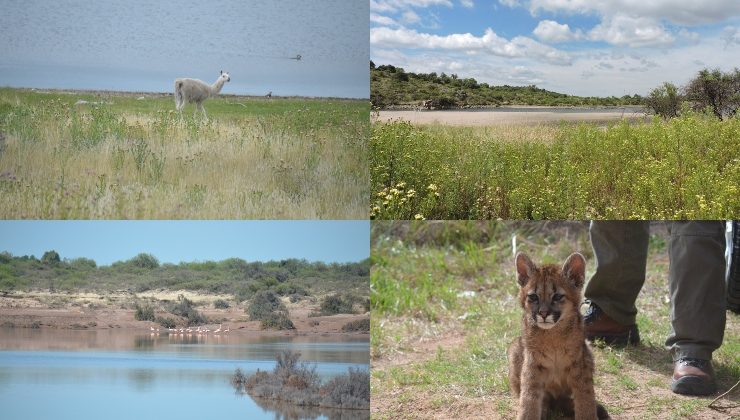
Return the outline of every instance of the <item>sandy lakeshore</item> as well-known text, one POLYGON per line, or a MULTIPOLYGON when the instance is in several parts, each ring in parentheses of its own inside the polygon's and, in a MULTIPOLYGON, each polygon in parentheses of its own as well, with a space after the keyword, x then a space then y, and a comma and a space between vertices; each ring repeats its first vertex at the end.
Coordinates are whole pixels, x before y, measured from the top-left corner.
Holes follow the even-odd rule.
MULTIPOLYGON (((161 333, 166 333, 167 329, 152 321, 137 321, 134 317, 134 310, 129 307, 132 296, 125 293, 109 293, 103 294, 81 293, 16 292, 0 296, 0 327, 104 330, 113 329, 150 331, 159 328, 161 333)), ((137 295, 139 299, 168 300, 180 293, 197 303, 197 310, 211 321, 202 327, 214 331, 221 324, 223 329, 230 328, 229 334, 254 333, 284 335, 329 334, 342 333, 341 328, 348 322, 370 317, 368 314, 340 314, 329 316, 308 316, 313 312, 318 312, 320 303, 308 298, 295 303, 283 299, 296 330, 270 331, 262 330, 259 321, 250 321, 244 309, 244 304, 234 305, 227 309, 216 309, 212 307, 212 301, 223 298, 218 295, 206 295, 189 292, 167 292, 149 293, 137 295)), ((187 327, 176 317, 160 308, 155 310, 155 316, 169 318, 176 320, 178 328, 187 327)))
POLYGON ((643 110, 630 108, 587 110, 564 110, 556 108, 537 107, 519 109, 515 111, 502 109, 478 110, 457 110, 423 111, 405 110, 382 111, 375 117, 375 121, 384 121, 402 120, 417 124, 437 124, 459 126, 474 126, 526 124, 556 123, 561 121, 575 122, 605 123, 622 119, 637 120, 646 118, 643 110))

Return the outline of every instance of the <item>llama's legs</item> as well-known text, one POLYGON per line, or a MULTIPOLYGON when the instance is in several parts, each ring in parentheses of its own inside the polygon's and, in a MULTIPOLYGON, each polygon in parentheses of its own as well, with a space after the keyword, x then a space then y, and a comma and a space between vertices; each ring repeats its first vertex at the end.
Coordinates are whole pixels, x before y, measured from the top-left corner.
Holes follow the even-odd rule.
POLYGON ((205 119, 207 119, 207 115, 204 107, 202 102, 200 103, 198 103, 198 107, 202 113, 205 119))
POLYGON ((176 109, 180 114, 186 103, 186 102, 184 98, 180 97, 176 103, 176 109))

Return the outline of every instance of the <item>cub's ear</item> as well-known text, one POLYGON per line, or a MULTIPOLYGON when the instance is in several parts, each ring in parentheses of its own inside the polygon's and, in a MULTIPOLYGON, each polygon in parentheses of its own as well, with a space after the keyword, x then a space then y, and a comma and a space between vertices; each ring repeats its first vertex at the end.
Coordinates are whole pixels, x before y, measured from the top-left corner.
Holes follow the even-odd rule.
POLYGON ((572 285, 578 289, 582 288, 585 278, 585 258, 579 253, 573 253, 566 260, 562 268, 562 274, 572 285))
POLYGON ((518 253, 515 258, 517 273, 517 280, 520 287, 526 285, 530 278, 537 268, 527 255, 523 253, 518 253))

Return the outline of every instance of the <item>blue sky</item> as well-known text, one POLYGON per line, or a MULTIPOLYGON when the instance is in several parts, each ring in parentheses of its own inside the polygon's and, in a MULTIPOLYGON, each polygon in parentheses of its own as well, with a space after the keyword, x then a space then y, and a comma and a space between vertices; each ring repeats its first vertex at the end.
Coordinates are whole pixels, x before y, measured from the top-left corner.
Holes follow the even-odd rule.
POLYGON ((370 0, 370 56, 376 64, 392 64, 414 72, 443 72, 494 84, 524 85, 535 84, 541 87, 569 94, 603 96, 639 93, 643 95, 666 80, 682 86, 702 68, 720 68, 727 71, 740 64, 740 1, 733 0, 376 0, 370 0))
POLYGON ((100 266, 128 259, 142 252, 154 254, 161 262, 178 263, 182 261, 219 261, 233 256, 249 261, 263 261, 293 258, 329 262, 356 262, 369 257, 369 221, 0 221, 0 251, 7 251, 16 256, 33 255, 40 258, 46 250, 56 250, 62 258, 72 259, 80 257, 93 258, 100 266))

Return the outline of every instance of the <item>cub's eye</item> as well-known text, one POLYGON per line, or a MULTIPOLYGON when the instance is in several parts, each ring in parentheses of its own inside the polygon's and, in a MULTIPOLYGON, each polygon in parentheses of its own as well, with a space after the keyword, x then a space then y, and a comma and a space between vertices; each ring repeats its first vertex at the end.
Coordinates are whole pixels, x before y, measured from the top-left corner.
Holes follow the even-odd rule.
POLYGON ((533 293, 529 294, 528 293, 527 297, 530 303, 531 302, 538 302, 538 295, 533 293))
POLYGON ((552 300, 554 302, 558 302, 562 300, 564 296, 564 295, 555 293, 557 294, 555 294, 553 295, 552 300))

